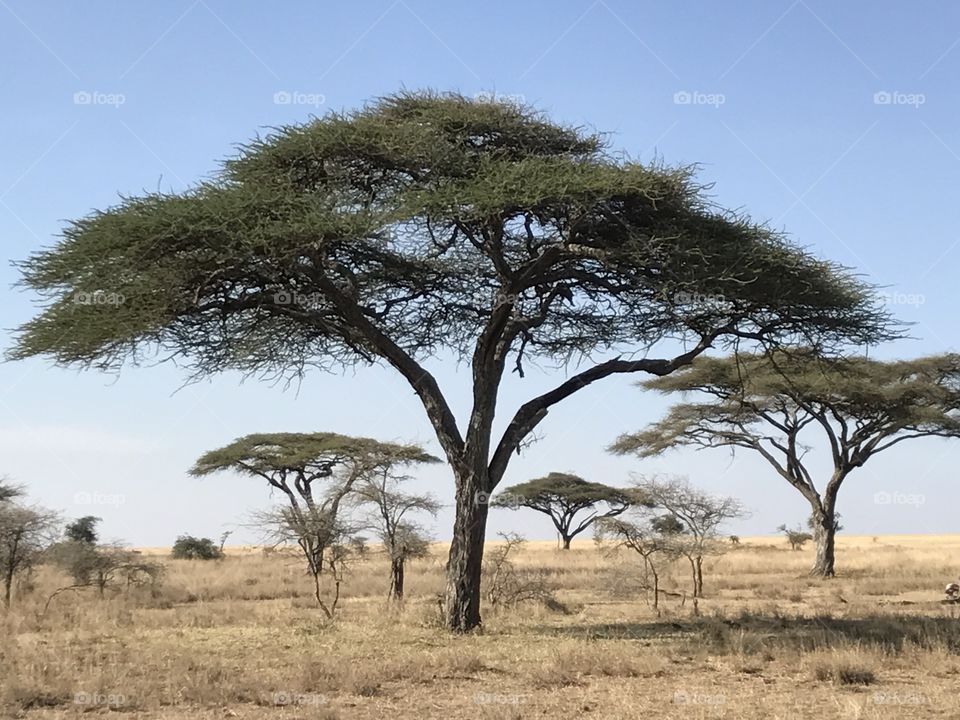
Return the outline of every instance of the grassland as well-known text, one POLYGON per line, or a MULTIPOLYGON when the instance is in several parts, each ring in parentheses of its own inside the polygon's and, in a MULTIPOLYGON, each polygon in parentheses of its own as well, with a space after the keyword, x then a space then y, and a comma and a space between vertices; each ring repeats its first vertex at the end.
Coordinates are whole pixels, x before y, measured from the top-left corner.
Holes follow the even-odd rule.
MULTIPOLYGON (((162 587, 121 589, 101 599, 87 590, 60 593, 43 615, 45 599, 66 579, 45 567, 0 622, 0 715, 35 720, 113 714, 156 719, 217 718, 577 718, 850 718, 960 718, 960 621, 957 608, 940 604, 942 585, 956 578, 960 536, 887 536, 875 538, 843 538, 838 547, 839 578, 826 582, 806 577, 812 551, 791 551, 780 538, 752 538, 707 563, 705 597, 698 603, 670 596, 656 613, 637 587, 638 565, 634 556, 604 557, 589 539, 575 541, 572 551, 558 551, 553 543, 529 543, 516 560, 519 568, 541 572, 553 586, 566 611, 531 604, 485 612, 483 633, 454 638, 437 626, 437 595, 443 588, 443 548, 409 568, 407 602, 399 609, 386 604, 387 564, 375 554, 351 569, 337 620, 326 622, 311 600, 311 585, 296 560, 236 547, 223 562, 169 561, 162 587)), ((682 591, 689 582, 681 564, 666 572, 666 589, 682 591)))

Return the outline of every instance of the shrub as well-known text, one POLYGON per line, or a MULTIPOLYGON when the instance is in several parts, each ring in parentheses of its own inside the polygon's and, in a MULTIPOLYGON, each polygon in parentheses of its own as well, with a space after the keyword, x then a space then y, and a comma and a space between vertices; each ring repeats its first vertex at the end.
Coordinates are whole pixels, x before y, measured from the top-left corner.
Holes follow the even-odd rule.
POLYGON ((172 548, 171 557, 177 559, 217 560, 223 558, 223 553, 218 545, 212 540, 208 538, 199 538, 188 535, 182 535, 177 538, 172 548))

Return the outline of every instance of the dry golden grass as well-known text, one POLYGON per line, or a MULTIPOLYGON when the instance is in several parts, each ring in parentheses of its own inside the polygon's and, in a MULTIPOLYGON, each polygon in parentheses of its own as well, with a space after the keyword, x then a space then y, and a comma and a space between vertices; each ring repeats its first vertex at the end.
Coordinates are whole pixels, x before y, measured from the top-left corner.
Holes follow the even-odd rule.
MULTIPOLYGON (((443 588, 443 547, 437 547, 432 559, 413 564, 408 574, 408 600, 401 610, 385 604, 386 563, 375 556, 353 567, 337 621, 326 623, 311 601, 311 586, 295 559, 260 554, 256 548, 233 548, 221 562, 169 561, 163 585, 152 592, 138 587, 102 599, 86 591, 60 594, 41 617, 46 598, 64 579, 45 567, 7 615, 0 617, 0 715, 40 720, 117 712, 144 718, 458 718, 780 718, 960 718, 960 622, 957 608, 939 604, 942 585, 956 578, 960 536, 843 538, 837 553, 841 576, 828 582, 806 577, 811 551, 791 552, 779 538, 744 539, 740 547, 707 563, 705 596, 695 616, 692 602, 667 597, 658 616, 634 587, 638 566, 634 557, 605 558, 587 538, 565 553, 550 543, 529 543, 517 558, 518 567, 544 570, 570 612, 566 614, 531 605, 486 614, 483 633, 454 638, 437 627, 437 595, 443 588)), ((665 588, 680 591, 688 584, 682 564, 666 572, 665 588)))

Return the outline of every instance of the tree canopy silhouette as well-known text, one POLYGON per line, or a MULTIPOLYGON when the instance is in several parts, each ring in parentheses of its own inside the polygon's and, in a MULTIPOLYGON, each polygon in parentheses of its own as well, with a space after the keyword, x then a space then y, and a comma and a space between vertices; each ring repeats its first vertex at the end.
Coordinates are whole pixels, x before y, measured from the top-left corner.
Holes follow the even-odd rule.
POLYGON ((642 382, 640 386, 667 394, 701 393, 706 400, 676 403, 660 421, 639 432, 621 436, 612 447, 615 452, 650 457, 675 447, 720 447, 745 448, 759 454, 806 499, 811 508, 811 529, 818 549, 812 573, 823 577, 834 575, 837 495, 844 480, 873 456, 904 441, 924 437, 960 437, 960 354, 944 354, 911 360, 881 361, 862 357, 828 358, 807 350, 717 358, 703 356, 672 376, 642 382), (828 445, 833 472, 821 482, 808 469, 808 441, 816 437, 828 445))

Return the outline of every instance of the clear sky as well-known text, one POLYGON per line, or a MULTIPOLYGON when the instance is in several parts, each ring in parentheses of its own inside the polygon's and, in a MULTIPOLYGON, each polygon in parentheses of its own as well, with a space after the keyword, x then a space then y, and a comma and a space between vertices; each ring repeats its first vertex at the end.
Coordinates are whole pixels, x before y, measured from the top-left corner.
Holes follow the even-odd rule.
MULTIPOLYGON (((4 260, 17 260, 54 240, 64 221, 144 190, 181 190, 214 171, 216 162, 263 128, 349 107, 404 87, 518 96, 561 120, 611 132, 613 144, 644 160, 661 155, 668 163, 700 163, 718 201, 789 230, 796 240, 882 284, 898 317, 913 324, 912 339, 880 350, 879 356, 909 356, 957 349, 958 247, 960 3, 775 0, 731 2, 527 1, 470 3, 412 0, 346 3, 177 0, 162 2, 0 0, 0 244, 4 260)), ((52 368, 43 360, 0 365, 0 471, 27 485, 35 499, 68 515, 100 514, 105 536, 142 545, 168 545, 179 532, 215 536, 270 500, 265 486, 232 476, 191 479, 185 471, 200 453, 249 432, 324 430, 422 442, 440 452, 422 410, 408 387, 388 369, 360 369, 346 377, 310 374, 301 386, 287 391, 228 375, 180 389, 186 376, 172 366, 127 370, 117 377, 52 368)), ((754 459, 717 452, 680 452, 644 462, 608 456, 603 450, 620 432, 639 428, 662 413, 665 403, 618 377, 595 386, 554 409, 540 429, 541 440, 511 465, 506 484, 560 469, 617 485, 634 472, 681 472, 706 489, 739 496, 754 513, 731 530, 741 534, 770 533, 778 524, 801 522, 808 512, 803 498, 754 459)), ((849 533, 958 532, 957 442, 928 440, 902 444, 849 478, 838 503, 849 533), (911 504, 877 504, 874 492, 914 496, 911 504)), ((33 297, 11 287, 18 275, 6 261, 0 267, 0 328, 14 328, 34 312, 33 297)), ((533 537, 552 537, 550 526, 531 512, 495 511, 489 532, 512 528, 533 537)), ((549 383, 550 372, 507 381, 500 407, 510 409, 549 383)), ((440 363, 435 370, 460 412, 466 408, 468 377, 463 367, 440 363)), ((416 484, 451 502, 453 481, 443 467, 421 473, 416 484)), ((437 537, 448 537, 452 514, 448 508, 436 524, 437 537)), ((253 539, 240 527, 235 538, 253 539)))

